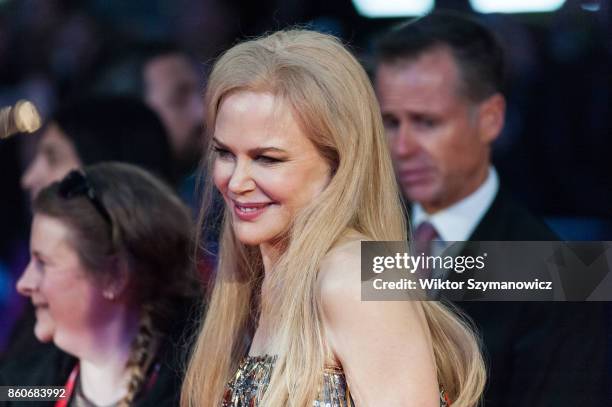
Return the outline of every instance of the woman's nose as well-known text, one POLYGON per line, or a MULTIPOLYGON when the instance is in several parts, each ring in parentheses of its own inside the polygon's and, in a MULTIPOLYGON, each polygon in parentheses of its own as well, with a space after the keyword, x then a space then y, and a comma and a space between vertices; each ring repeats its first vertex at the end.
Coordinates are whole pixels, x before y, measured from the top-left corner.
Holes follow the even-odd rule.
POLYGON ((229 181, 228 188, 232 193, 237 194, 241 194, 249 191, 255 189, 255 183, 250 173, 250 169, 248 163, 239 160, 236 164, 233 172, 231 176, 229 181))
POLYGON ((18 280, 16 286, 18 292, 22 295, 27 296, 31 296, 34 291, 38 290, 39 283, 39 279, 38 274, 34 269, 33 261, 30 261, 28 265, 18 280))

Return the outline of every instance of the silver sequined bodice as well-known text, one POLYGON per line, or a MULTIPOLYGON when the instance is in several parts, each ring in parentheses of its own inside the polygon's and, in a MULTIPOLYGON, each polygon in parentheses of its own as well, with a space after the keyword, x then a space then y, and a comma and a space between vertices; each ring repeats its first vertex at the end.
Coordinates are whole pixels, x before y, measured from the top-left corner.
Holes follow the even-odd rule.
MULTIPOLYGON (((276 357, 267 356, 248 356, 243 360, 235 374, 228 384, 223 398, 222 407, 258 407, 268 385, 276 357)), ((345 377, 341 368, 324 368, 322 380, 322 385, 317 398, 313 403, 313 407, 350 407, 355 406, 348 392, 345 377)))
MULTIPOLYGON (((226 387, 221 407, 258 407, 269 383, 276 356, 248 356, 243 360, 235 374, 226 387)), ((326 367, 323 372, 322 383, 318 396, 311 406, 315 407, 355 407, 348 388, 343 370, 338 367, 326 367)), ((440 390, 440 407, 446 407, 450 406, 443 390, 440 390)))

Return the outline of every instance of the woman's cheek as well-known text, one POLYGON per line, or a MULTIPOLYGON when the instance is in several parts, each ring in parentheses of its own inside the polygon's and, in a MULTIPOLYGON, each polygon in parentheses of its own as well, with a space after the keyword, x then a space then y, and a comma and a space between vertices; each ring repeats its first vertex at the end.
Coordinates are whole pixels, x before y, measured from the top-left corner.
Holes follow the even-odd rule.
POLYGON ((300 185, 301 181, 298 174, 296 172, 289 169, 271 168, 264 171, 260 171, 254 179, 259 189, 272 200, 277 201, 283 201, 294 195, 294 190, 296 190, 296 185, 300 185))
POLYGON ((219 160, 216 160, 213 167, 213 181, 215 185, 219 191, 224 192, 231 176, 231 169, 229 163, 224 163, 219 160))

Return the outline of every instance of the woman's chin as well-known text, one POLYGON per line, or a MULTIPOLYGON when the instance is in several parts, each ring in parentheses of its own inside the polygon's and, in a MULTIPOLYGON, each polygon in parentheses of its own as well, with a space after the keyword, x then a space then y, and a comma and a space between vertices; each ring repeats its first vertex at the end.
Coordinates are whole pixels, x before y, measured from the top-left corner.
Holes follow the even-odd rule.
POLYGON ((247 246, 262 246, 260 245, 275 246, 284 239, 273 235, 272 234, 268 235, 246 234, 237 234, 236 236, 239 242, 247 246))
POLYGON ((39 322, 37 322, 34 328, 34 334, 38 341, 43 343, 47 343, 52 341, 53 339, 53 329, 45 324, 43 324, 39 322))
POLYGON ((266 239, 265 233, 261 233, 262 231, 250 225, 246 227, 239 227, 234 229, 235 235, 239 242, 245 245, 250 246, 257 246, 261 244, 266 242, 267 238, 266 239))
POLYGON ((258 246, 262 243, 261 239, 253 238, 249 236, 250 237, 243 237, 242 239, 239 235, 238 238, 239 242, 247 246, 254 246, 252 247, 258 246))

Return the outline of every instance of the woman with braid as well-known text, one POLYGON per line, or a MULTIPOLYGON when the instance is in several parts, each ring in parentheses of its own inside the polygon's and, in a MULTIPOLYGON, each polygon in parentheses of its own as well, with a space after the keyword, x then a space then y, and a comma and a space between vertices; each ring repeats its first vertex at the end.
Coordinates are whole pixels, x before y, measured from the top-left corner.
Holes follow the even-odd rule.
POLYGON ((188 350, 184 348, 186 319, 196 291, 192 276, 191 247, 192 228, 189 211, 166 185, 142 169, 128 164, 102 163, 71 172, 63 179, 42 190, 33 203, 34 215, 30 245, 31 260, 16 286, 20 293, 29 297, 36 309, 35 335, 41 342, 52 340, 66 355, 33 355, 11 371, 11 385, 66 385, 66 397, 56 402, 57 407, 134 406, 169 406, 177 404, 180 390, 182 357, 188 350))

